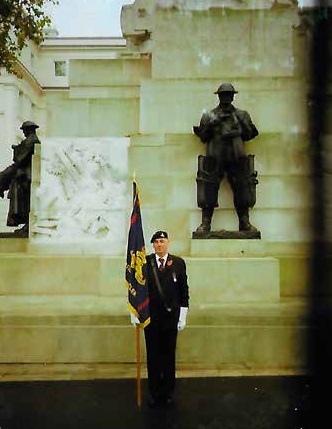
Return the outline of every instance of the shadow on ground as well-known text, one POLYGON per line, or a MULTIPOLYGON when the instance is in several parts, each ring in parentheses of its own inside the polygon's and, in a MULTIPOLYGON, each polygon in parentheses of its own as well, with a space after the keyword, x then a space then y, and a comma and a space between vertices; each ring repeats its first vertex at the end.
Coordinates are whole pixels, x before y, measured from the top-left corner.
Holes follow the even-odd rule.
POLYGON ((0 384, 0 429, 219 429, 307 429, 306 423, 309 405, 309 378, 296 376, 290 377, 251 377, 178 378, 175 401, 172 406, 149 409, 146 404, 146 380, 142 380, 142 389, 143 403, 140 410, 136 404, 136 380, 128 379, 113 380, 34 382, 5 382, 0 384))

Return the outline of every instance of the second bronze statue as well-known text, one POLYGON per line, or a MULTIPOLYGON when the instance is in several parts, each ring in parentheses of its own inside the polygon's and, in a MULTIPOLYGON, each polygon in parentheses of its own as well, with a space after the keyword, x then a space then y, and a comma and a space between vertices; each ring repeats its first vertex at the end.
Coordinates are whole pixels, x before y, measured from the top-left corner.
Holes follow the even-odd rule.
POLYGON ((13 163, 0 172, 0 197, 4 198, 4 192, 8 190, 7 197, 10 200, 7 218, 7 226, 18 226, 23 224, 23 227, 14 231, 15 235, 27 238, 29 227, 30 198, 31 182, 31 169, 32 157, 34 153, 35 144, 41 144, 36 134, 36 129, 40 127, 32 121, 25 121, 20 128, 22 130, 25 137, 18 145, 12 145, 13 153, 13 163))

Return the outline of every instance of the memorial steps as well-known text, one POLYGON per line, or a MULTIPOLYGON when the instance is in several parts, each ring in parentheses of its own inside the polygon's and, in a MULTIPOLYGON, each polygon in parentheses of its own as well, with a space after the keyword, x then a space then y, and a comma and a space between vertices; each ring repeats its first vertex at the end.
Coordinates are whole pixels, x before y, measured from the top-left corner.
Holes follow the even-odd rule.
MULTIPOLYGON (((135 377, 135 332, 129 321, 129 315, 126 304, 127 296, 124 281, 124 257, 111 257, 104 255, 86 255, 42 254, 29 252, 28 239, 16 239, 0 238, 0 376, 2 380, 16 379, 91 378, 135 377)), ((277 259, 266 257, 205 257, 199 256, 204 250, 204 240, 198 240, 193 243, 192 253, 198 255, 185 257, 187 262, 191 300, 186 329, 179 333, 178 362, 179 374, 194 376, 205 374, 274 374, 272 375, 306 373, 307 338, 309 331, 308 304, 305 298, 280 298, 280 286, 279 263, 277 259)), ((212 240, 210 246, 222 246, 221 240, 212 240)), ((253 246, 253 242, 243 243, 239 239, 238 246, 253 246)), ((144 343, 142 334, 142 361, 145 361, 144 343)))

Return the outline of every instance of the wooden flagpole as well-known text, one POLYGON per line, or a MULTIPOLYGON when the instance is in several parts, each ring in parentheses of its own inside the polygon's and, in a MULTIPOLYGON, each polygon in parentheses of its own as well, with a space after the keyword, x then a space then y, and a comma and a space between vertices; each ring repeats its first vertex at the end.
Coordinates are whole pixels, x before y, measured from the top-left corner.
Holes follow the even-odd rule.
POLYGON ((140 374, 141 360, 140 333, 140 325, 136 324, 136 356, 137 376, 137 402, 138 408, 141 408, 142 401, 141 394, 141 379, 140 374))

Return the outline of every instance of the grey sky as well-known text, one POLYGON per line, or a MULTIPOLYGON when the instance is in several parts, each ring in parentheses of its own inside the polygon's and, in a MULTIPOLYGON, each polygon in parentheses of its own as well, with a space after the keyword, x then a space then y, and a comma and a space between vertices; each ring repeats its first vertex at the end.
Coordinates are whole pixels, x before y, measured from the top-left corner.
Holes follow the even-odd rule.
POLYGON ((96 37, 100 36, 107 37, 122 36, 120 25, 120 12, 123 4, 131 4, 135 0, 59 0, 59 5, 48 5, 45 10, 51 18, 54 26, 59 32, 59 37, 96 37))

